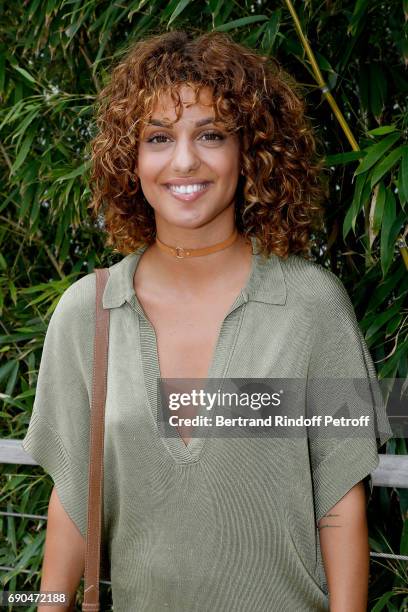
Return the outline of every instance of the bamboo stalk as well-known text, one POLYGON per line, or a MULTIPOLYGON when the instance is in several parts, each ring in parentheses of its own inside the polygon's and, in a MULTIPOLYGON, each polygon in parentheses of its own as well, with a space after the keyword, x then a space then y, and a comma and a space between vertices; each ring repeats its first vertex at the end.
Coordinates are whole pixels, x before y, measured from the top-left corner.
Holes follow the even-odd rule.
MULTIPOLYGON (((357 152, 360 148, 335 100, 329 90, 320 70, 308 41, 304 34, 298 17, 291 0, 284 0, 294 21, 295 28, 311 65, 316 80, 321 90, 323 95, 326 99, 331 107, 333 112, 342 128, 353 150, 357 152)), ((404 236, 400 235, 397 240, 397 244, 404 262, 408 271, 408 248, 404 236)), ((366 223, 369 222, 367 214, 366 216, 366 223)))

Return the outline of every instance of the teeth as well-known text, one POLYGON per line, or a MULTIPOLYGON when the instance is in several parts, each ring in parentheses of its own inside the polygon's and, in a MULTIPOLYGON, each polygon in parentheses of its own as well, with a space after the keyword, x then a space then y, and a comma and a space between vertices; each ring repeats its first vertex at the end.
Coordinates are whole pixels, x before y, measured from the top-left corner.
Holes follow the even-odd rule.
POLYGON ((203 190, 208 185, 206 184, 194 184, 190 185, 182 185, 178 186, 174 185, 169 185, 169 189, 174 192, 176 193, 187 194, 203 190))

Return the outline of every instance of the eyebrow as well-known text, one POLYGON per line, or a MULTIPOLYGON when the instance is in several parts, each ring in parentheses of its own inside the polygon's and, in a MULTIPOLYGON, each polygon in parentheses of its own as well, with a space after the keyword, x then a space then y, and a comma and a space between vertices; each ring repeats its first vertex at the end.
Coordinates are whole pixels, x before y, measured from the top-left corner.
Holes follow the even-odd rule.
MULTIPOLYGON (((169 122, 168 123, 162 122, 156 119, 152 119, 146 123, 149 125, 153 125, 161 127, 168 127, 173 125, 173 123, 169 122)), ((209 117, 200 120, 195 123, 195 127, 200 127, 207 124, 215 122, 215 118, 213 117, 209 117)))

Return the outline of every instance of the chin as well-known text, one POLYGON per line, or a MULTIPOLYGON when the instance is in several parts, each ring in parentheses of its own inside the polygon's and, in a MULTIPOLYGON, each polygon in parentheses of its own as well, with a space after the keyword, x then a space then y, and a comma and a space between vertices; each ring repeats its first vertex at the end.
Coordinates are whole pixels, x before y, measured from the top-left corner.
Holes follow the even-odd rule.
POLYGON ((210 222, 212 218, 206 218, 199 214, 190 215, 162 216, 163 221, 169 226, 173 226, 179 228, 187 229, 191 229, 198 228, 210 222))
POLYGON ((199 219, 195 219, 193 220, 181 220, 169 222, 169 226, 171 226, 175 228, 186 229, 197 229, 209 223, 210 220, 203 219, 197 220, 199 219))

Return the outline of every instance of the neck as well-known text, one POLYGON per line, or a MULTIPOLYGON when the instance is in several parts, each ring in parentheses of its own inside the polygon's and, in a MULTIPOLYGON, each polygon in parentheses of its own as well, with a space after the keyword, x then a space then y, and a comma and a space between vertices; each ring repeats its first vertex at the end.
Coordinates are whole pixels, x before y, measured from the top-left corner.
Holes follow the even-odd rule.
POLYGON ((205 247, 197 248, 186 247, 178 244, 172 245, 168 245, 164 243, 156 235, 156 245, 165 253, 178 259, 190 258, 207 256, 228 248, 236 241, 239 235, 237 229, 234 230, 227 239, 205 247))
MULTIPOLYGON (((151 261, 157 262, 157 273, 164 284, 168 284, 170 279, 179 285, 191 289, 195 287, 200 288, 211 286, 216 278, 226 278, 252 254, 252 245, 240 234, 231 246, 208 255, 179 259, 161 250, 156 243, 149 247, 151 261)), ((219 243, 229 237, 233 233, 234 228, 226 234, 210 241, 198 240, 191 240, 186 245, 182 242, 167 240, 166 244, 170 246, 181 246, 194 249, 203 248, 219 243)))

